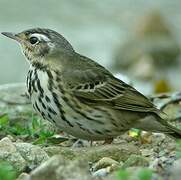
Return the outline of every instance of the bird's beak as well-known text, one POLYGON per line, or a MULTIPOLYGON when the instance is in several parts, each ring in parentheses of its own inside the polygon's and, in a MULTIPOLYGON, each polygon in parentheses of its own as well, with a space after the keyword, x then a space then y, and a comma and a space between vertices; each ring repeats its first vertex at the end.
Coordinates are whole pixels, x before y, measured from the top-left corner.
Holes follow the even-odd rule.
POLYGON ((3 32, 0 34, 2 34, 7 37, 17 41, 20 42, 21 40, 19 36, 17 34, 8 32, 3 32))

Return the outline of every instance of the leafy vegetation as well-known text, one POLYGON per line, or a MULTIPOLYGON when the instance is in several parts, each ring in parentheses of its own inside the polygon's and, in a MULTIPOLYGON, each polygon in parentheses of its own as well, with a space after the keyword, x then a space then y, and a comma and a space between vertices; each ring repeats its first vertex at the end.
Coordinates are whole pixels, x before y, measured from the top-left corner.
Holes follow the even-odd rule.
POLYGON ((40 118, 34 115, 32 115, 31 120, 30 122, 26 124, 16 123, 12 125, 8 116, 9 115, 4 114, 4 115, 0 117, 0 133, 1 137, 3 136, 10 135, 21 139, 25 139, 26 141, 30 141, 34 143, 32 144, 42 144, 46 143, 48 138, 52 137, 54 134, 54 132, 52 131, 47 130, 44 123, 43 122, 40 118))
POLYGON ((137 172, 136 173, 132 172, 128 172, 128 170, 124 169, 120 169, 117 173, 117 180, 136 180, 134 179, 139 180, 151 180, 153 175, 153 171, 147 168, 143 168, 141 169, 137 172))
POLYGON ((129 178, 130 176, 128 171, 124 169, 120 169, 117 173, 117 180, 129 180, 129 178))
POLYGON ((14 180, 17 174, 17 173, 13 166, 8 163, 9 162, 4 161, 0 161, 0 179, 3 180, 14 180))
POLYGON ((140 170, 138 174, 138 179, 141 180, 151 180, 152 178, 153 173, 152 170, 148 169, 149 168, 144 168, 140 170))

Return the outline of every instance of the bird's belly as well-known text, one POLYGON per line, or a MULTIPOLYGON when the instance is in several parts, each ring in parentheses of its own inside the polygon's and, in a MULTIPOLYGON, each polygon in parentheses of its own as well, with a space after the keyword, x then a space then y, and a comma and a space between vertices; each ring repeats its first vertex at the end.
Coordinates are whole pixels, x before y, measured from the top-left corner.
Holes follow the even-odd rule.
POLYGON ((84 139, 100 140, 103 139, 116 136, 119 134, 118 127, 116 123, 108 111, 104 110, 100 106, 94 109, 79 102, 60 88, 56 87, 54 83, 50 88, 51 81, 49 78, 47 73, 41 71, 35 72, 34 71, 31 73, 31 77, 27 82, 27 87, 32 104, 34 108, 43 118, 48 120, 53 123, 57 126, 62 130, 74 136, 84 139))
POLYGON ((51 103, 46 102, 46 98, 41 98, 41 100, 40 101, 40 97, 37 93, 33 93, 31 97, 31 101, 35 110, 45 119, 49 121, 54 124, 62 130, 74 136, 82 139, 95 140, 102 140, 106 138, 118 136, 121 132, 122 131, 118 131, 118 127, 116 124, 112 123, 110 117, 104 113, 100 111, 90 110, 88 112, 88 109, 85 111, 78 109, 73 108, 67 104, 67 102, 59 96, 59 103, 62 105, 58 108, 53 101, 53 100, 52 96, 47 94, 45 97, 49 97, 51 101, 51 103))

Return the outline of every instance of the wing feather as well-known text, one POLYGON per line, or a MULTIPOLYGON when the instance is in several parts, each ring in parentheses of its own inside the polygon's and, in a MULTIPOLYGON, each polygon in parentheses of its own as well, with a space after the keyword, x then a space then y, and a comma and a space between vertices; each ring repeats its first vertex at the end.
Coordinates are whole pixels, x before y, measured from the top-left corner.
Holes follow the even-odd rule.
POLYGON ((158 112, 155 106, 145 96, 140 93, 135 89, 122 81, 114 77, 110 72, 100 65, 89 59, 83 56, 78 55, 79 60, 81 60, 81 70, 79 69, 80 61, 79 62, 79 66, 75 66, 69 67, 70 71, 66 70, 62 76, 64 84, 67 90, 71 92, 78 100, 83 102, 92 106, 108 106, 113 109, 122 109, 131 111, 146 112, 158 112))

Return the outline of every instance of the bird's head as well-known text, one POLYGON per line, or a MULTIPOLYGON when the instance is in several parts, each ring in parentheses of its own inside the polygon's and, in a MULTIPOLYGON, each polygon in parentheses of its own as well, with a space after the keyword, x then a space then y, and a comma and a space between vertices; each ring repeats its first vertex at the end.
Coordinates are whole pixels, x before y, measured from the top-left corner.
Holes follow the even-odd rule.
POLYGON ((31 64, 31 61, 42 61, 47 58, 45 57, 57 51, 65 51, 72 52, 74 51, 73 48, 69 42, 61 35, 55 31, 48 29, 38 28, 34 28, 36 29, 31 29, 23 31, 24 32, 17 33, 3 32, 2 34, 10 38, 15 40, 21 45, 23 53, 30 62, 31 64))

